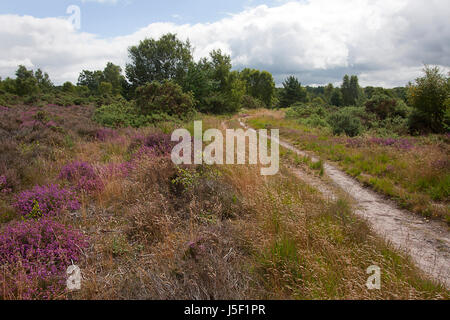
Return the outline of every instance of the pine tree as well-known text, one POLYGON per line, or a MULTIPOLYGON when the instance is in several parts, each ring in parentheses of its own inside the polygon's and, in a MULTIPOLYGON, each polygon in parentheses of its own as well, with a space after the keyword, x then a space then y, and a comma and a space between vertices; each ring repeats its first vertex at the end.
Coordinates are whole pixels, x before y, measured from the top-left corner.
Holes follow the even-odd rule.
POLYGON ((283 82, 284 89, 281 95, 280 104, 281 108, 287 108, 291 106, 297 102, 306 102, 307 98, 307 92, 305 88, 303 88, 297 78, 291 76, 286 79, 284 83, 283 82))

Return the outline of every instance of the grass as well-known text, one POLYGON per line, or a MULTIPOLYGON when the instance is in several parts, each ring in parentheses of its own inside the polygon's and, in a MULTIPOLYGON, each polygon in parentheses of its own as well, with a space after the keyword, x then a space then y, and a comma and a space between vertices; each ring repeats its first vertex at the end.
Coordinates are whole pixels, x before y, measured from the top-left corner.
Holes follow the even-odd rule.
POLYGON ((335 137, 327 130, 307 127, 292 119, 283 119, 283 112, 267 111, 263 110, 256 113, 248 122, 253 128, 281 128, 280 133, 283 138, 288 140, 301 149, 313 152, 321 158, 335 163, 344 171, 364 184, 393 199, 402 207, 428 217, 448 221, 450 213, 449 207, 450 187, 450 168, 448 160, 448 154, 450 150, 450 145, 446 136, 435 136, 414 138, 407 137, 415 146, 402 149, 391 145, 387 146, 371 143, 370 137, 365 137, 350 139, 343 137, 335 137))
POLYGON ((353 215, 351 205, 344 197, 332 202, 325 201, 307 185, 301 182, 288 171, 284 169, 281 176, 261 180, 257 173, 245 172, 243 168, 231 171, 232 179, 243 195, 252 190, 251 197, 247 198, 248 205, 255 208, 255 216, 247 219, 241 226, 242 233, 251 247, 255 260, 254 271, 257 278, 256 282, 261 284, 260 297, 271 299, 414 299, 421 297, 426 299, 447 293, 420 276, 409 260, 397 254, 371 233, 366 224, 353 215), (367 268, 374 264, 381 267, 383 275, 383 289, 379 291, 369 291, 365 286, 367 268))

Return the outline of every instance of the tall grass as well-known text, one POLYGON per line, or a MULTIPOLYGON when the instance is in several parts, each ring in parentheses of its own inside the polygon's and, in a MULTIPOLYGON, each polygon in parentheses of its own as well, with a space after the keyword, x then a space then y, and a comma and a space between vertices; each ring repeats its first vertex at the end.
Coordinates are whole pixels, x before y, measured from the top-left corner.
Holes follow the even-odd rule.
POLYGON ((367 136, 352 138, 332 136, 327 130, 306 127, 293 120, 284 119, 279 114, 274 118, 273 111, 266 115, 264 110, 254 118, 249 119, 249 124, 256 128, 264 128, 268 127, 279 128, 281 136, 304 150, 311 151, 322 158, 334 162, 350 175, 367 185, 397 201, 400 206, 423 215, 427 217, 450 221, 449 199, 450 201, 450 164, 448 157, 450 146, 448 136, 410 137, 398 139, 380 139, 367 136))

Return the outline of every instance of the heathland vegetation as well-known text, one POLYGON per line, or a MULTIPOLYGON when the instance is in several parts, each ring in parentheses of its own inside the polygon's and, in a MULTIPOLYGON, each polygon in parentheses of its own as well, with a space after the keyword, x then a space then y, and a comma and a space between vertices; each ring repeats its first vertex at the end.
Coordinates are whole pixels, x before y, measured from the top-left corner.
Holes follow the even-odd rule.
POLYGON ((77 84, 54 85, 46 72, 19 67, 14 78, 0 80, 0 299, 383 299, 449 299, 449 293, 444 287, 426 278, 409 260, 374 235, 365 224, 353 215, 351 201, 344 196, 327 201, 312 187, 301 181, 282 165, 279 176, 261 177, 256 166, 177 166, 169 159, 173 145, 169 134, 178 127, 191 128, 193 119, 202 119, 205 129, 237 126, 234 116, 240 112, 250 116, 248 123, 257 128, 280 127, 282 136, 325 159, 337 162, 350 174, 414 211, 449 220, 450 167, 448 157, 449 147, 450 81, 436 68, 426 66, 424 76, 404 88, 360 88, 357 76, 345 76, 341 86, 305 87, 294 77, 289 77, 278 89, 270 72, 251 69, 233 70, 230 57, 219 50, 212 51, 208 57, 195 61, 190 43, 181 41, 174 35, 168 34, 158 39, 146 39, 129 49, 130 60, 124 71, 118 66, 108 62, 104 70, 82 70, 77 84), (72 264, 79 265, 83 275, 82 290, 70 293, 66 288, 66 268, 72 264), (368 291, 366 269, 375 263, 383 269, 383 290, 368 291))

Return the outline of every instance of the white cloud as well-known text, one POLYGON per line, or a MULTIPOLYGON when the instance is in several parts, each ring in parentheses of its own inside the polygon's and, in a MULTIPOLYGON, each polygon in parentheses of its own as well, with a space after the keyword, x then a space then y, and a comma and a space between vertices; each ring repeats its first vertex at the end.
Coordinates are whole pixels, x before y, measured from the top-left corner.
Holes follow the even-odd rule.
POLYGON ((64 19, 51 18, 39 19, 28 16, 0 15, 0 24, 9 27, 0 29, 0 75, 5 76, 14 74, 13 62, 25 61, 31 65, 48 71, 52 79, 58 83, 68 80, 75 82, 81 69, 102 69, 108 60, 124 66, 127 60, 127 48, 147 37, 158 37, 167 32, 174 32, 184 39, 189 38, 195 48, 195 58, 206 56, 211 49, 219 48, 232 55, 234 66, 239 67, 248 66, 269 70, 275 75, 278 83, 289 74, 296 74, 303 83, 317 83, 338 82, 345 73, 359 74, 363 85, 379 85, 392 86, 403 85, 419 75, 423 63, 450 66, 450 25, 447 21, 449 5, 447 1, 430 0, 426 2, 419 0, 382 1, 378 0, 311 0, 307 2, 288 2, 272 8, 261 6, 247 9, 213 23, 197 24, 153 23, 130 35, 103 39, 92 34, 76 32, 64 19))

